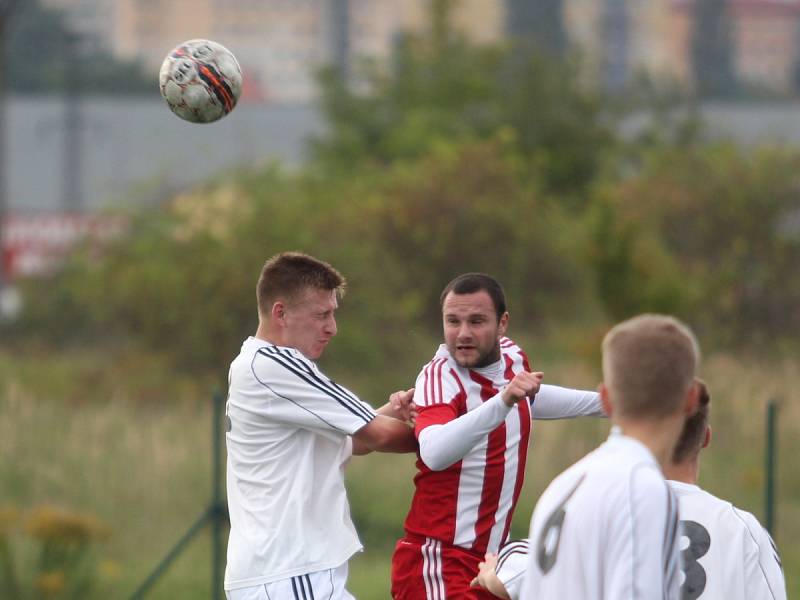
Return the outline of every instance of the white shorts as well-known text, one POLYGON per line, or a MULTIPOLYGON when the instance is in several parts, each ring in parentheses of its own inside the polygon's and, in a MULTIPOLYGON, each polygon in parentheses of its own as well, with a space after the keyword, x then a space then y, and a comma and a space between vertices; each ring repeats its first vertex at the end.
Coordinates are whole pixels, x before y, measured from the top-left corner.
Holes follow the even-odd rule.
POLYGON ((261 585, 226 591, 227 600, 356 600, 345 588, 348 572, 348 562, 344 564, 336 568, 297 576, 261 585))

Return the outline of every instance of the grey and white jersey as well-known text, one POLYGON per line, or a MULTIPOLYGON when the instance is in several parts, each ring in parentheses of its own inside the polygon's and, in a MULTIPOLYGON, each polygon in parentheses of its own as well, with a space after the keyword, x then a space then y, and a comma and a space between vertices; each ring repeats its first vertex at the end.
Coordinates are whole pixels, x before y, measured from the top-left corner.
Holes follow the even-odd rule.
POLYGON ((688 600, 786 600, 786 589, 780 558, 773 540, 751 513, 741 510, 694 485, 675 481, 668 481, 678 498, 679 507, 683 572, 680 598, 688 600))
POLYGON ((571 598, 657 600, 678 598, 680 570, 679 560, 677 500, 667 484, 653 455, 645 445, 614 428, 606 442, 558 476, 548 487, 538 501, 532 519, 529 536, 530 552, 521 596, 522 600, 539 600, 543 598, 571 598))

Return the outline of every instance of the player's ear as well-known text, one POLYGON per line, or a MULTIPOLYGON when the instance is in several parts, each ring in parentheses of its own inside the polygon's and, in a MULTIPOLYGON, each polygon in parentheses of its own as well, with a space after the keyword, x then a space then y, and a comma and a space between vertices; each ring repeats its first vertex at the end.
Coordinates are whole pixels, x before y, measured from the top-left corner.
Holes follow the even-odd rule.
POLYGON ((701 447, 702 448, 707 448, 710 443, 712 436, 712 430, 710 426, 707 426, 706 429, 703 443, 701 447))
POLYGON ((612 407, 609 392, 607 386, 601 382, 598 386, 598 390, 600 397, 602 409, 607 416, 612 416, 612 407))
POLYGON ((699 401, 700 389, 698 384, 695 380, 690 387, 687 393, 685 407, 685 414, 688 416, 694 415, 697 411, 699 406, 699 401))
POLYGON ((271 307, 270 316, 271 320, 278 322, 283 322, 285 319, 286 311, 286 307, 284 303, 280 301, 276 301, 271 307))
POLYGON ((505 335, 508 325, 509 318, 509 314, 506 310, 501 316, 499 320, 498 327, 498 331, 500 336, 505 335))

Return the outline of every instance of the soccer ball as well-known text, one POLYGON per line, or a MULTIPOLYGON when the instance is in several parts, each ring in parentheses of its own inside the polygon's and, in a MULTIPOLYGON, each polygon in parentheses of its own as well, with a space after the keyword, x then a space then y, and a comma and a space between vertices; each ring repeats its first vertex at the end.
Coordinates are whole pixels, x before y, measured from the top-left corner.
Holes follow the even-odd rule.
POLYGON ((160 92, 173 112, 181 118, 194 123, 207 123, 216 121, 232 111, 240 97, 242 86, 242 75, 240 67, 235 57, 227 48, 213 41, 202 39, 194 39, 182 43, 170 52, 162 63, 159 75, 160 92))

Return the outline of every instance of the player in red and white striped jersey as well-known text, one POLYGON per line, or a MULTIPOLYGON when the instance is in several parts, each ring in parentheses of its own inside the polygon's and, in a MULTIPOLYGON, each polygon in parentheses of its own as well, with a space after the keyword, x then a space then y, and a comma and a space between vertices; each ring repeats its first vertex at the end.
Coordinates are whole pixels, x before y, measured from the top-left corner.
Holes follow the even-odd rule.
POLYGON ((712 430, 708 425, 710 406, 710 395, 704 383, 699 381, 699 408, 696 414, 688 418, 672 457, 672 462, 665 467, 665 474, 672 489, 678 497, 682 542, 683 574, 680 598, 691 600, 707 600, 721 598, 728 600, 786 600, 786 588, 779 555, 771 537, 754 516, 703 490, 697 485, 700 450, 709 444, 712 430))
POLYGON ((491 598, 487 591, 469 587, 486 552, 495 552, 507 538, 515 506, 522 487, 532 417, 550 419, 603 414, 597 394, 541 384, 542 373, 532 373, 525 353, 505 335, 509 318, 501 286, 488 275, 471 273, 455 278, 441 293, 445 342, 418 376, 413 397, 417 409, 416 432, 420 445, 414 496, 405 524, 405 536, 397 544, 392 566, 392 595, 397 600, 464 598, 491 598))

